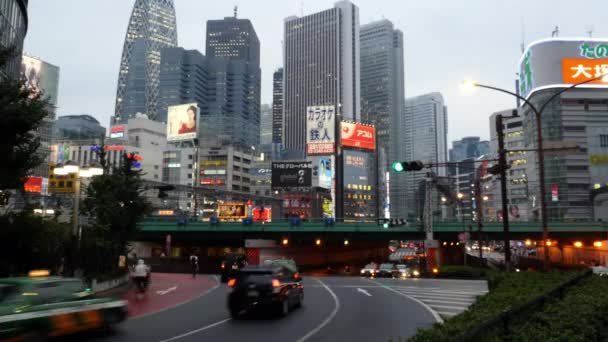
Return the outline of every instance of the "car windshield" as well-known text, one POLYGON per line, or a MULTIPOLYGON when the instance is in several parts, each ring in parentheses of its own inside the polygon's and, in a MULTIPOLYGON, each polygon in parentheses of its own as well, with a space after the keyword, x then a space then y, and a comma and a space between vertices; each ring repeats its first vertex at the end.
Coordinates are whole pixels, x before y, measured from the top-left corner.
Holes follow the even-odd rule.
POLYGON ((408 268, 407 267, 406 265, 400 265, 402 264, 398 265, 397 264, 397 268, 400 270, 404 270, 408 268))
POLYGON ((374 264, 368 264, 363 268, 366 269, 375 269, 378 267, 374 264))
POLYGON ((382 264, 380 267, 380 269, 391 269, 393 268, 393 264, 382 264))

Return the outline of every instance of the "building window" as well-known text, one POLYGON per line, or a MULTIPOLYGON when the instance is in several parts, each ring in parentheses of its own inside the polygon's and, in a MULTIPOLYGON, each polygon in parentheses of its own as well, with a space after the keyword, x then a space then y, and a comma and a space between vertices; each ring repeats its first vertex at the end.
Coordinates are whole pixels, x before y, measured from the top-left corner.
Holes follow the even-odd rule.
POLYGON ((608 134, 601 134, 600 137, 600 146, 603 147, 608 147, 608 134))
POLYGON ((188 164, 188 169, 192 169, 192 164, 188 164))
POLYGON ((193 155, 188 155, 188 159, 191 160, 193 159, 193 155))
POLYGON ((159 165, 154 165, 154 169, 157 170, 159 169, 159 165))
POLYGON ((188 175, 188 179, 192 179, 192 175, 190 172, 188 175))

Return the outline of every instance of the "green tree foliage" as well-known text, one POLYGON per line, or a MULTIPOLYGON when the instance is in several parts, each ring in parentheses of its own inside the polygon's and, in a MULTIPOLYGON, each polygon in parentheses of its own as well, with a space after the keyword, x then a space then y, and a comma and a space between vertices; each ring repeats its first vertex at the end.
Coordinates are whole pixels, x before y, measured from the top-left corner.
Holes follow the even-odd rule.
MULTIPOLYGON (((43 120, 49 113, 50 106, 47 101, 42 98, 43 94, 35 94, 29 89, 25 88, 23 80, 16 80, 0 76, 0 190, 7 189, 18 189, 22 187, 26 177, 32 169, 39 165, 42 161, 40 157, 36 152, 40 144, 36 132, 43 120)), ((11 50, 0 50, 0 69, 5 66, 12 55, 11 50)))
POLYGON ((95 220, 92 226, 85 229, 83 233, 83 253, 83 262, 87 272, 108 272, 115 269, 119 255, 126 255, 128 250, 128 242, 135 238, 138 230, 137 223, 150 211, 150 205, 142 194, 144 190, 141 178, 141 170, 133 170, 131 166, 132 159, 126 154, 122 154, 120 167, 114 169, 112 173, 94 177, 87 188, 83 211, 95 220))
POLYGON ((15 212, 0 216, 0 240, 3 244, 0 250, 0 277, 11 275, 22 275, 33 269, 49 269, 55 272, 59 269, 70 234, 69 226, 34 215, 31 211, 15 212))

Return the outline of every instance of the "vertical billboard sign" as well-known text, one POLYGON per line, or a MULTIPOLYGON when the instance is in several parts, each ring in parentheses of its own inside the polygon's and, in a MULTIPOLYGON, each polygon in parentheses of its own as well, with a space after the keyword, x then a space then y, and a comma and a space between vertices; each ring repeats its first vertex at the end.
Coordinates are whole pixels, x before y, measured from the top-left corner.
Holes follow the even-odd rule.
POLYGON ((333 156, 324 156, 322 157, 316 157, 312 158, 312 166, 313 170, 312 179, 312 187, 318 187, 324 189, 331 190, 332 182, 332 177, 333 156))
POLYGON ((351 147, 369 150, 375 150, 376 145, 375 136, 375 130, 374 126, 365 125, 358 123, 341 122, 341 145, 347 147, 351 147))
POLYGON ((171 106, 168 107, 167 125, 167 141, 182 141, 197 139, 197 130, 200 113, 197 103, 190 103, 181 105, 171 106))
POLYGON ((308 106, 306 114, 306 151, 307 155, 330 155, 334 153, 335 149, 335 106, 308 106))
POLYGON ((551 192, 552 200, 553 202, 557 202, 559 199, 558 185, 556 184, 552 184, 552 188, 551 192))
POLYGON ((344 218, 370 218, 375 216, 376 208, 376 190, 373 185, 372 174, 372 160, 370 153, 350 150, 344 150, 343 154, 344 166, 344 176, 343 180, 344 188, 344 218))

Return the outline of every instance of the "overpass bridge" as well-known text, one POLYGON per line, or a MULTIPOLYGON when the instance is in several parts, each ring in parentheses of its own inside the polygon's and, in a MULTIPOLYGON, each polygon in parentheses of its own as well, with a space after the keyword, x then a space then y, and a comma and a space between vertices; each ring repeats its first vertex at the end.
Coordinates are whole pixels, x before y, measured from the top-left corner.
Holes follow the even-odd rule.
MULTIPOLYGON (((421 226, 417 225, 390 227, 386 228, 381 224, 374 222, 337 222, 331 226, 321 220, 303 221, 297 226, 288 220, 278 220, 268 223, 252 223, 248 225, 242 222, 222 222, 215 225, 190 219, 184 224, 178 224, 178 219, 174 217, 149 217, 140 222, 139 241, 163 241, 168 233, 174 240, 189 241, 231 241, 247 239, 276 239, 289 238, 294 241, 322 238, 328 241, 340 241, 347 239, 354 241, 421 240, 425 239, 425 234, 421 226)), ((587 241, 608 239, 608 222, 549 222, 549 235, 551 239, 564 242, 575 240, 587 241)), ((485 240, 502 240, 503 236, 502 222, 484 222, 480 232, 475 223, 453 222, 434 222, 433 227, 435 240, 456 241, 459 234, 465 230, 470 233, 472 240, 480 237, 485 240)), ((542 228, 540 222, 512 222, 510 226, 510 236, 512 240, 540 240, 542 236, 542 228)))

